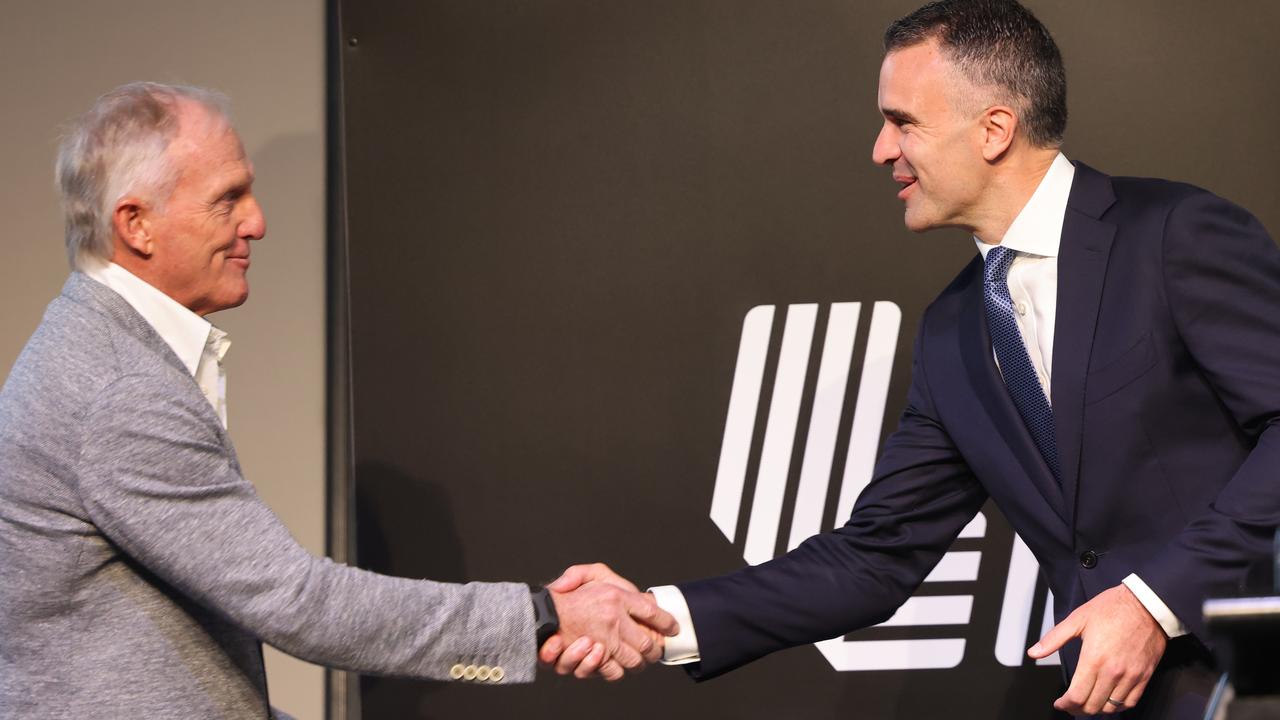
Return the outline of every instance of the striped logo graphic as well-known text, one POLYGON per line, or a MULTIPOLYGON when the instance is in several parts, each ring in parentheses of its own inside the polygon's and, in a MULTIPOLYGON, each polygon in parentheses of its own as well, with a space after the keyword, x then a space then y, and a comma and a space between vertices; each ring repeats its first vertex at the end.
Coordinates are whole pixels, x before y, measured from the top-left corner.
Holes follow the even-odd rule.
MULTIPOLYGON (((890 301, 872 303, 852 419, 844 414, 862 302, 843 302, 830 304, 814 382, 808 380, 820 309, 818 304, 788 305, 775 363, 769 363, 777 306, 763 305, 750 309, 744 320, 710 514, 712 520, 730 542, 736 542, 758 420, 767 419, 760 444, 743 547, 744 561, 755 566, 793 548, 821 530, 834 474, 840 477, 834 517, 838 524, 850 515, 856 499, 871 479, 879 445, 901 321, 901 310, 890 301), (811 401, 786 545, 780 547, 783 514, 805 399, 811 401), (760 416, 767 366, 774 366, 766 419, 760 416), (836 467, 841 427, 849 427, 842 466, 836 467)), ((842 636, 815 644, 833 667, 840 671, 948 668, 958 665, 964 656, 966 639, 952 637, 846 641, 842 636)), ((1022 666, 1036 594, 1038 567, 1027 547, 1016 537, 996 645, 996 657, 1003 665, 1022 666)), ((881 627, 969 625, 975 596, 971 594, 913 596, 881 627)), ((924 582, 976 583, 981 559, 980 551, 950 551, 924 582)), ((980 513, 962 531, 960 538, 983 538, 986 532, 987 519, 980 513)), ((1051 625, 1051 597, 1045 604, 1045 629, 1051 625)))

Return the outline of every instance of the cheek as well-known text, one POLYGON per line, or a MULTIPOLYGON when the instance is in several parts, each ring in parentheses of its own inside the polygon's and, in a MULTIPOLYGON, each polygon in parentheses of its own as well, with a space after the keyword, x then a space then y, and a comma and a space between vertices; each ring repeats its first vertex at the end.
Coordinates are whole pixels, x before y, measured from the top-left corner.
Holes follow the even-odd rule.
POLYGON ((917 135, 905 135, 901 143, 902 154, 915 175, 920 179, 936 172, 936 162, 934 158, 937 150, 927 140, 917 135))
POLYGON ((910 162, 919 152, 918 143, 915 137, 909 134, 902 134, 896 141, 899 149, 904 157, 910 162))

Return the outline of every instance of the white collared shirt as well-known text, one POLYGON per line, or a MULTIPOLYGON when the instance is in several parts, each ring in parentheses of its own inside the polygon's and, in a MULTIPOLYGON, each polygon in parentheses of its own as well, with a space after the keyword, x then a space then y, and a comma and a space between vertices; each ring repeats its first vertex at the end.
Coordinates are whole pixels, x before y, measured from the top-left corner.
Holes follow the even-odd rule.
POLYGON ((113 262, 98 262, 83 270, 87 276, 116 292, 151 325, 182 362, 214 409, 225 429, 227 424, 226 395, 226 375, 222 361, 230 346, 227 334, 159 290, 113 262))
MULTIPOLYGON (((1019 330, 1046 397, 1051 397, 1052 362, 1057 293, 1057 270, 1062 228, 1076 168, 1059 152, 1032 195, 1006 232, 1001 244, 1018 252, 1010 267, 1007 280, 1016 313, 1019 330)), ((682 629, 677 636, 666 639, 662 663, 670 665, 698 662, 700 658, 691 615, 684 597, 674 585, 650 588, 659 606, 674 616, 682 629)), ((1122 581, 1151 614, 1170 638, 1186 634, 1187 630, 1165 603, 1135 574, 1131 574, 1122 581)), ((995 245, 985 243, 975 236, 974 240, 983 259, 995 245)))
MULTIPOLYGON (((1007 280, 1019 330, 1046 397, 1050 397, 1055 315, 1056 311, 1058 255, 1064 218, 1075 169, 1063 154, 1059 153, 1032 196, 1009 227, 1000 245, 1018 252, 1008 271, 1007 280)), ((975 236, 974 240, 984 261, 988 253, 995 245, 987 244, 975 236)))

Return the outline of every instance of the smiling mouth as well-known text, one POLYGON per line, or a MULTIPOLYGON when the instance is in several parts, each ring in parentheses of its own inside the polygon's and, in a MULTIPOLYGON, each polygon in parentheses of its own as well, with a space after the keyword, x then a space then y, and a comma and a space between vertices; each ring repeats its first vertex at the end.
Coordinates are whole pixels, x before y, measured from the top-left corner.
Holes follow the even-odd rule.
POLYGON ((917 183, 917 179, 913 177, 898 176, 896 175, 892 178, 901 186, 897 196, 901 199, 904 199, 909 190, 917 183))

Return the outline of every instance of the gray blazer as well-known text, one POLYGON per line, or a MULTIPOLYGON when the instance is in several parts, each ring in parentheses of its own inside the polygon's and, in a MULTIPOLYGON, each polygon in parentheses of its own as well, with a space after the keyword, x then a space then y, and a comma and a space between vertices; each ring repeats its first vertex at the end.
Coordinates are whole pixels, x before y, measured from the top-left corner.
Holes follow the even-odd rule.
POLYGON ((448 584, 381 576, 313 556, 298 545, 243 477, 229 438, 193 379, 157 332, 115 292, 79 273, 73 273, 16 362, 0 394, 0 718, 267 718, 270 714, 260 640, 313 663, 360 672, 449 680, 468 665, 502 667, 498 682, 529 682, 535 675, 535 636, 528 587, 513 583, 448 584))

